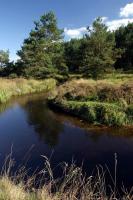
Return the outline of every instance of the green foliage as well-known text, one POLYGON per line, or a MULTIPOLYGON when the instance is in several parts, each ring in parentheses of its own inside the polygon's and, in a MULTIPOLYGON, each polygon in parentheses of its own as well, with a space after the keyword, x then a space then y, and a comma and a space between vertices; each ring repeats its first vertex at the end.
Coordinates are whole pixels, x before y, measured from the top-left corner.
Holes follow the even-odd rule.
POLYGON ((126 112, 129 117, 130 123, 132 123, 133 125, 133 104, 131 105, 129 105, 126 111, 126 112))
POLYGON ((79 107, 79 114, 81 117, 81 118, 86 120, 90 122, 91 123, 95 123, 96 121, 96 117, 97 119, 96 113, 94 107, 88 107, 88 106, 84 104, 82 107, 79 107))
POLYGON ((8 62, 4 68, 2 70, 0 74, 2 77, 7 77, 12 78, 10 77, 16 78, 21 74, 21 70, 19 70, 20 67, 21 68, 20 64, 19 67, 19 68, 18 67, 14 62, 8 62))
POLYGON ((129 23, 128 25, 124 27, 125 26, 121 26, 118 30, 117 29, 115 33, 116 47, 122 49, 123 51, 121 58, 118 59, 115 65, 117 69, 118 68, 121 68, 125 70, 125 71, 131 69, 129 70, 133 70, 133 23, 129 23))
POLYGON ((22 65, 23 71, 22 69, 23 73, 26 77, 29 77, 44 78, 46 75, 54 73, 57 71, 57 65, 60 66, 60 61, 62 66, 63 54, 63 48, 61 40, 63 31, 57 27, 57 21, 55 16, 53 12, 50 12, 43 15, 38 22, 34 22, 35 26, 35 27, 30 33, 29 38, 25 39, 21 50, 17 52, 19 57, 20 57, 22 65))
POLYGON ((130 82, 125 81, 120 82, 120 80, 115 83, 108 80, 98 80, 98 81, 83 79, 74 80, 68 81, 58 87, 51 98, 53 100, 50 100, 51 104, 59 109, 78 117, 90 123, 95 124, 103 124, 109 126, 116 126, 133 125, 133 91, 132 93, 133 88, 132 81, 130 82))
POLYGON ((128 114, 133 116, 133 104, 129 106, 128 107, 127 112, 128 114))
POLYGON ((131 75, 133 72, 133 23, 129 23, 126 27, 122 26, 114 32, 109 31, 107 26, 103 22, 101 18, 97 18, 93 23, 91 28, 87 27, 87 33, 80 39, 72 39, 69 41, 63 41, 63 30, 59 28, 55 14, 52 12, 48 12, 41 16, 39 20, 34 22, 34 28, 30 32, 28 37, 24 41, 21 49, 17 53, 20 59, 15 63, 9 61, 9 51, 0 50, 0 76, 19 77, 24 77, 28 78, 33 77, 37 79, 41 79, 49 77, 60 77, 63 81, 68 79, 65 77, 77 76, 77 74, 80 76, 90 78, 90 77, 95 79, 104 78, 107 74, 111 74, 115 76, 115 69, 120 69, 121 73, 123 71, 130 70, 131 75), (63 78, 60 76, 65 76, 63 78))
POLYGON ((79 72, 79 68, 81 64, 82 60, 82 46, 84 39, 71 39, 71 40, 64 43, 65 49, 65 55, 66 63, 69 69, 69 72, 73 73, 74 71, 74 73, 79 72))
POLYGON ((101 18, 97 18, 93 23, 92 29, 88 27, 88 35, 86 35, 86 48, 84 49, 83 68, 84 73, 88 76, 89 75, 90 75, 94 78, 98 78, 104 76, 104 74, 110 71, 113 67, 115 62, 118 55, 118 52, 115 47, 115 40, 114 33, 108 31, 107 26, 104 24, 103 23, 101 18))
POLYGON ((9 59, 9 51, 0 50, 0 66, 1 68, 6 67, 7 63, 8 65, 9 59))
POLYGON ((120 126, 129 124, 129 118, 125 112, 122 108, 115 104, 108 103, 92 102, 87 102, 69 101, 62 101, 52 100, 52 104, 57 107, 61 109, 66 112, 70 113, 81 118, 82 119, 94 124, 102 124, 110 126, 120 126))
POLYGON ((59 71, 61 75, 68 75, 68 69, 67 65, 63 62, 59 64, 61 65, 58 66, 58 71, 59 71))

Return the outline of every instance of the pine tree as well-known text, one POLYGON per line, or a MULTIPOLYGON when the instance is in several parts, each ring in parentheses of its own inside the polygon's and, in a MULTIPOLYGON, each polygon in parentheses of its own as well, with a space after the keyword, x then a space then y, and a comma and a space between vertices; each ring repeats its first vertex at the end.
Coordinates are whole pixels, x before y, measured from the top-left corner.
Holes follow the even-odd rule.
POLYGON ((9 51, 7 50, 8 51, 0 50, 0 66, 1 68, 6 67, 9 62, 9 51))
POLYGON ((89 76, 89 75, 96 79, 99 78, 109 71, 111 70, 114 65, 115 62, 118 55, 118 50, 116 50, 115 45, 115 38, 114 33, 110 32, 105 24, 104 25, 101 18, 97 18, 94 22, 92 28, 89 28, 88 26, 88 33, 86 36, 86 46, 84 51, 83 66, 83 70, 86 75, 89 76))
POLYGON ((34 22, 35 26, 35 27, 30 33, 28 38, 24 40, 24 42, 21 50, 19 52, 18 50, 18 55, 20 58, 21 66, 23 66, 22 70, 25 76, 31 76, 39 78, 43 78, 48 74, 54 73, 58 70, 57 68, 57 64, 63 55, 62 46, 62 35, 63 31, 57 27, 57 20, 53 12, 49 12, 41 16, 40 20, 36 22, 34 22))

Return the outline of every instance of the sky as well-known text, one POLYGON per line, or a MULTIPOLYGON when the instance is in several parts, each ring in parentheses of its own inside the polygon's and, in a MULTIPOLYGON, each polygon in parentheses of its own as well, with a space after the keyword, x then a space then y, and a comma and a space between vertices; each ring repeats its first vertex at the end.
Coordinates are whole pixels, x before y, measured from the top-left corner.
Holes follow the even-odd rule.
POLYGON ((0 0, 0 49, 6 50, 9 49, 10 53, 10 60, 17 60, 16 52, 20 49, 24 39, 27 38, 30 31, 34 26, 33 23, 34 21, 39 19, 39 17, 45 13, 50 11, 54 11, 57 17, 59 27, 64 29, 65 39, 69 40, 71 38, 80 38, 85 32, 87 26, 91 26, 92 22, 98 17, 103 17, 103 21, 108 26, 110 30, 114 30, 121 25, 125 25, 129 22, 133 22, 133 0, 0 0))

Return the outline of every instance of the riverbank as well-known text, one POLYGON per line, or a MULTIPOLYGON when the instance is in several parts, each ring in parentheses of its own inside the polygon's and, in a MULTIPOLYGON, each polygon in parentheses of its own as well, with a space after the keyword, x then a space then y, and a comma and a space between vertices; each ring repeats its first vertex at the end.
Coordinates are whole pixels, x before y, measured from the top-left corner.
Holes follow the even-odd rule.
POLYGON ((80 118, 81 119, 86 121, 89 123, 98 125, 99 124, 110 126, 122 126, 133 125, 133 79, 108 79, 96 81, 87 79, 80 79, 68 81, 62 85, 58 87, 53 97, 49 102, 52 106, 67 113, 69 113, 80 118))
POLYGON ((53 89, 56 85, 56 81, 53 79, 38 80, 28 79, 30 80, 20 78, 16 79, 5 79, 1 78, 0 81, 0 103, 3 103, 9 100, 11 97, 16 96, 20 96, 22 95, 35 93, 42 92, 47 92, 53 89))
MULTIPOLYGON (((55 179, 48 159, 44 155, 44 168, 42 171, 34 173, 29 179, 27 173, 24 166, 13 174, 11 172, 13 165, 14 161, 9 159, 6 160, 6 164, 3 169, 4 169, 3 173, 0 178, 0 199, 3 200, 73 200, 77 199, 84 200, 96 200, 101 199, 108 200, 106 199, 113 200, 127 200, 125 199, 132 200, 132 190, 127 190, 122 184, 122 187, 118 186, 120 190, 118 190, 117 185, 117 171, 115 171, 115 176, 111 176, 110 172, 108 171, 110 178, 111 183, 112 181, 112 186, 106 183, 108 182, 106 178, 108 172, 105 173, 102 167, 97 168, 95 175, 87 177, 83 174, 82 167, 77 167, 74 163, 69 166, 65 163, 60 164, 58 167, 62 168, 62 175, 59 179, 55 179), (38 179, 37 186, 36 188, 36 182, 38 179), (7 168, 7 163, 9 165, 7 168)), ((117 170, 117 158, 115 158, 115 170, 117 170)))

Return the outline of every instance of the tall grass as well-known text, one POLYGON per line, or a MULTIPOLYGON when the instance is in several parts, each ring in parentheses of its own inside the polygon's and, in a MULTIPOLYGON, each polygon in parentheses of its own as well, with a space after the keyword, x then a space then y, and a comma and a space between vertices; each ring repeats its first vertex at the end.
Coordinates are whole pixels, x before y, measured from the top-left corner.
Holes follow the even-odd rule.
POLYGON ((101 80, 97 81, 84 79, 74 80, 69 81, 58 87, 57 92, 57 97, 68 100, 87 101, 87 100, 91 101, 110 102, 118 102, 122 100, 120 99, 124 99, 128 104, 132 104, 133 102, 133 76, 132 78, 132 82, 131 80, 126 82, 120 82, 114 83, 109 80, 101 80))
POLYGON ((92 102, 91 101, 87 102, 69 101, 60 101, 52 100, 48 102, 53 106, 56 108, 71 114, 75 116, 79 117, 84 120, 90 123, 92 123, 96 125, 101 124, 109 126, 117 126, 132 125, 133 123, 133 107, 131 106, 127 107, 127 109, 116 104, 110 103, 92 102))
POLYGON ((59 179, 55 179, 48 159, 44 157, 45 158, 44 165, 44 169, 37 174, 32 173, 34 175, 27 179, 27 173, 24 167, 23 167, 13 174, 11 173, 12 167, 14 162, 10 159, 8 163, 8 168, 6 162, 6 168, 4 165, 3 172, 0 178, 0 200, 119 200, 117 199, 124 200, 132 200, 132 190, 128 191, 122 187, 121 189, 122 191, 120 195, 117 189, 117 159, 115 165, 115 174, 114 179, 111 175, 108 169, 105 172, 102 167, 97 167, 97 173, 89 177, 85 176, 82 171, 82 167, 77 167, 73 162, 69 167, 66 163, 62 163, 61 168, 62 166, 62 175, 59 179), (112 183, 112 187, 106 183, 106 179, 107 171, 110 176, 112 183), (39 177, 40 183, 39 187, 35 187, 35 183, 38 177, 39 177))
POLYGON ((110 126, 114 126, 133 125, 133 76, 128 76, 123 80, 122 78, 118 79, 114 79, 115 83, 111 78, 97 81, 89 79, 81 79, 68 81, 58 87, 56 92, 54 94, 53 99, 50 103, 62 110, 69 113, 79 117, 80 118, 94 124, 102 124, 110 126))
POLYGON ((46 92, 53 89, 55 87, 56 83, 57 82, 53 79, 48 79, 39 81, 37 80, 28 80, 20 78, 18 79, 2 79, 1 77, 0 82, 0 103, 6 102, 8 100, 13 96, 18 96, 26 94, 30 94, 32 93, 45 91, 46 92))

